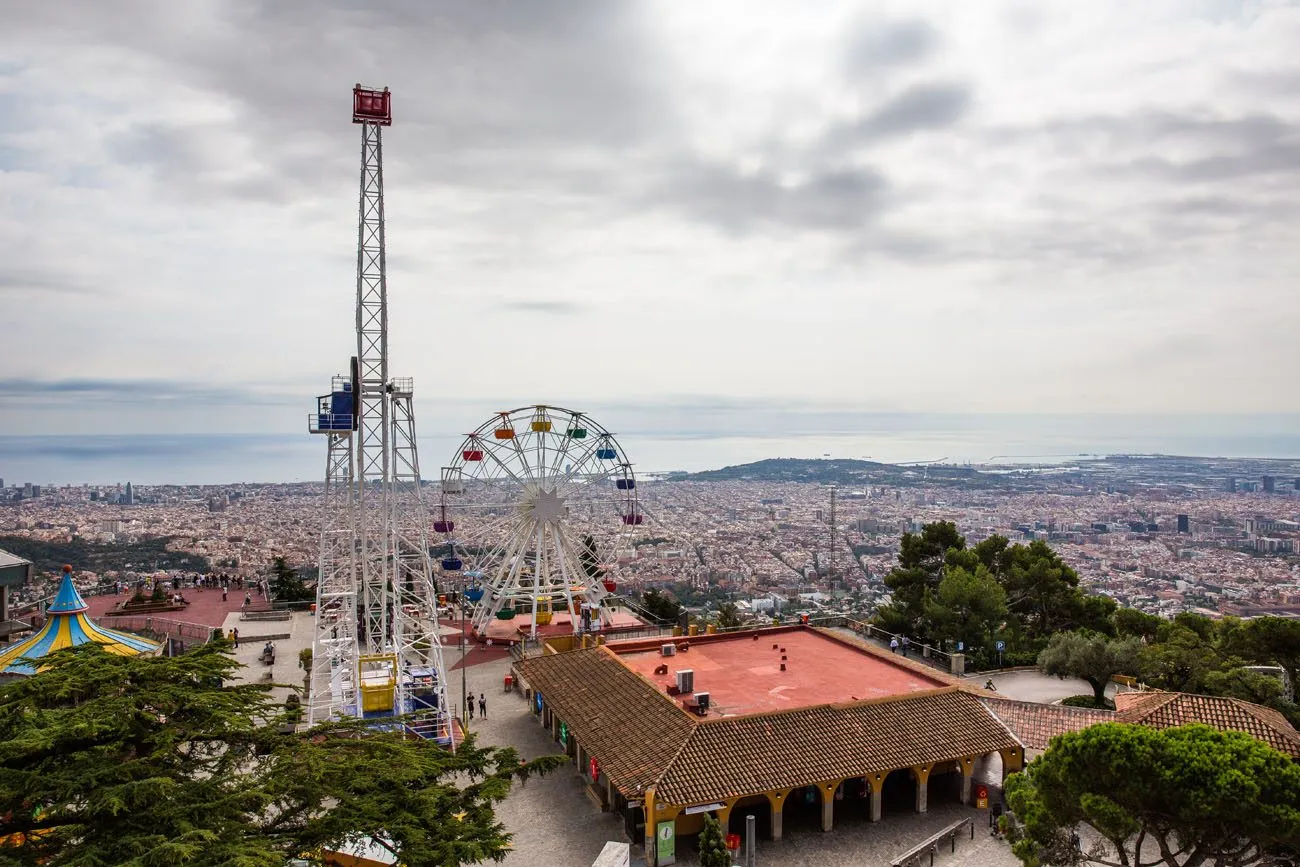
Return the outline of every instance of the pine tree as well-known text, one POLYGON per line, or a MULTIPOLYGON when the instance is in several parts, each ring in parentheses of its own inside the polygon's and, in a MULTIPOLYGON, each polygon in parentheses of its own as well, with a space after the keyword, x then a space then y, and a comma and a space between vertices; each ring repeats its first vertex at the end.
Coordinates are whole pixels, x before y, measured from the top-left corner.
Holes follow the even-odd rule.
POLYGON ((717 819, 711 814, 705 814, 704 827, 699 837, 699 851, 701 867, 731 867, 732 863, 730 852, 726 847, 722 829, 717 819))
POLYGON ((492 806, 509 794, 514 776, 547 771, 568 759, 548 756, 523 765, 513 749, 478 748, 470 737, 452 753, 432 743, 370 728, 361 720, 318 726, 302 734, 281 727, 286 718, 262 684, 229 685, 239 666, 227 652, 228 642, 216 642, 173 658, 113 656, 92 644, 52 653, 39 674, 0 686, 0 837, 18 834, 24 845, 0 848, 0 865, 186 865, 283 865, 290 856, 370 837, 406 864, 458 865, 502 858, 509 839, 492 806))

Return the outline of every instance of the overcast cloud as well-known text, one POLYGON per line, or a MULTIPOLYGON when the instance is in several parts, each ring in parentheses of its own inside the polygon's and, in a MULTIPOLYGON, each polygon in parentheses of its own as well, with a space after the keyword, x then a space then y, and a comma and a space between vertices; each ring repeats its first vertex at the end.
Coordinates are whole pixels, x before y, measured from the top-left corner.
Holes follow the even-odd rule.
POLYGON ((352 353, 359 130, 349 122, 353 83, 393 88, 395 123, 385 134, 393 374, 413 376, 424 430, 469 430, 498 409, 527 403, 635 407, 680 418, 720 400, 817 412, 1298 412, 1300 228, 1300 6, 1236 0, 810 3, 439 0, 126 2, 8 3, 0 39, 0 433, 43 433, 102 425, 99 431, 293 432, 352 353))

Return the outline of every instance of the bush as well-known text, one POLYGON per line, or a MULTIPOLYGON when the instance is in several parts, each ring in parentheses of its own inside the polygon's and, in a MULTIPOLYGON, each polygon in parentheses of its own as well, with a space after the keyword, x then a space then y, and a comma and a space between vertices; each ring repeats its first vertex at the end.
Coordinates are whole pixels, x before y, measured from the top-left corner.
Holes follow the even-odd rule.
POLYGON ((1097 709, 1114 710, 1115 706, 1113 701, 1109 699, 1104 699, 1103 705, 1099 708, 1095 703, 1093 695, 1076 695, 1065 698, 1061 702, 1063 706, 1097 709))

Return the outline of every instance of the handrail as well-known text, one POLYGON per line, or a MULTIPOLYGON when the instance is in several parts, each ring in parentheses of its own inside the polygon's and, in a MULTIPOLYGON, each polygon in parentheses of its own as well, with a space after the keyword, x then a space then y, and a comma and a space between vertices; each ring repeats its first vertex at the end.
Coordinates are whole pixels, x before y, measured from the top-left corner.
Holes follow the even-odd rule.
POLYGON ((933 865, 938 843, 942 841, 945 837, 949 839, 951 846, 951 852, 955 852, 955 842, 958 830, 968 826, 970 830, 970 839, 974 839, 974 825, 971 818, 967 817, 946 827, 890 862, 890 867, 908 867, 913 864, 915 859, 929 851, 930 857, 930 865, 933 865))

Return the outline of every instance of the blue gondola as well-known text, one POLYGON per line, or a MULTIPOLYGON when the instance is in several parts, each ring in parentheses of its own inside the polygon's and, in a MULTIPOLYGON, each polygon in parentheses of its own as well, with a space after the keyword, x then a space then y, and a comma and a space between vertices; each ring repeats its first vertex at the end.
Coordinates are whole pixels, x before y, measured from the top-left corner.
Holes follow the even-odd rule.
POLYGON ((615 450, 611 448, 601 448, 596 450, 596 458, 602 460, 612 460, 616 459, 617 455, 615 450))
POLYGON ((441 562, 441 566, 444 571, 460 571, 463 567, 462 561, 458 558, 453 557, 444 559, 441 562))
POLYGON ((471 602, 476 603, 482 599, 484 595, 484 589, 476 587, 476 588, 467 589, 464 593, 465 598, 471 602))
POLYGON ((635 480, 628 478, 619 478, 616 483, 617 489, 622 490, 631 490, 635 488, 635 480))

